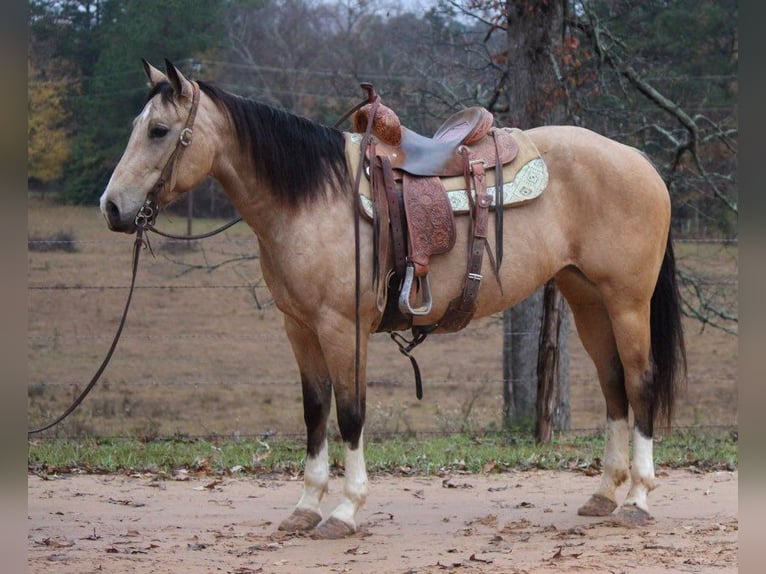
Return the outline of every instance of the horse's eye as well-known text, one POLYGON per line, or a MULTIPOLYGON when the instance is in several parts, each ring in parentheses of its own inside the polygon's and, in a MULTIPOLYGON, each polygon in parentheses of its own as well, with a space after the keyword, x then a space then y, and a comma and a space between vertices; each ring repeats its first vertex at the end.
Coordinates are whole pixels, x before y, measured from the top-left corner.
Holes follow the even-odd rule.
POLYGON ((164 137, 169 132, 169 128, 166 126, 158 124, 150 128, 149 137, 153 139, 158 139, 164 137))

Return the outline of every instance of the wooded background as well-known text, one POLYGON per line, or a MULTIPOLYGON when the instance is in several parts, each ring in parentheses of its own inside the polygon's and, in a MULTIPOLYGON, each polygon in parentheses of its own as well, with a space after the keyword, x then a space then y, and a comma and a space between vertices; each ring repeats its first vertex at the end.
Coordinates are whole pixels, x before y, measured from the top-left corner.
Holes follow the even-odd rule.
MULTIPOLYGON (((584 126, 645 151, 656 164, 671 191, 675 238, 733 241, 737 236, 737 114, 738 12, 735 0, 539 0, 535 1, 445 0, 415 4, 361 0, 322 1, 282 0, 31 0, 29 17, 28 84, 28 172, 30 189, 56 193, 64 202, 95 205, 127 141, 133 117, 141 108, 148 89, 140 62, 142 57, 159 66, 168 57, 189 76, 217 83, 225 89, 330 125, 362 96, 359 82, 372 81, 386 104, 395 109, 406 126, 428 135, 452 112, 477 103, 493 111, 498 125, 526 128, 552 123, 584 126)), ((507 368, 522 379, 534 374, 537 339, 513 340, 538 329, 540 294, 529 303, 517 306, 505 316, 507 368), (514 357, 526 349, 533 357, 514 357)), ((685 313, 708 325, 736 333, 736 301, 724 303, 702 276, 681 271, 685 313)), ((215 182, 206 181, 194 193, 193 215, 227 217, 234 212, 215 182)), ((517 389, 505 396, 506 415, 533 410, 534 399, 517 389)))
MULTIPOLYGON (((357 0, 326 2, 307 0, 164 0, 30 0, 28 65, 29 85, 29 177, 32 185, 61 186, 68 201, 91 203, 98 198, 126 143, 133 119, 147 92, 140 57, 161 66, 166 56, 193 77, 216 82, 229 90, 331 125, 361 94, 358 83, 370 80, 407 126, 428 135, 449 114, 464 106, 480 104, 494 112, 500 124, 525 128, 551 122, 581 125, 642 149, 651 156, 669 183, 674 202, 674 224, 683 236, 736 236, 737 192, 736 179, 738 60, 737 3, 733 0, 464 1, 442 0, 410 13, 404 3, 357 0)), ((226 203, 198 202, 196 210, 226 212, 226 203)))

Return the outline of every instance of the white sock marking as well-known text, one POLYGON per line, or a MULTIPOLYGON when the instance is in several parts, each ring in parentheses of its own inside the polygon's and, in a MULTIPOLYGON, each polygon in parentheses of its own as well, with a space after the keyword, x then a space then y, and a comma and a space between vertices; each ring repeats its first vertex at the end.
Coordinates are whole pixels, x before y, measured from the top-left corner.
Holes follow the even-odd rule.
POLYGON ((307 457, 305 464, 303 493, 296 507, 303 509, 310 510, 321 515, 320 506, 321 501, 328 488, 329 478, 328 445, 326 437, 321 448, 315 457, 307 457))
POLYGON ((355 527, 355 515, 364 503, 368 494, 368 481, 364 456, 363 439, 363 431, 360 435, 358 449, 352 450, 347 444, 345 448, 345 477, 343 493, 341 501, 332 513, 333 517, 337 518, 355 527))

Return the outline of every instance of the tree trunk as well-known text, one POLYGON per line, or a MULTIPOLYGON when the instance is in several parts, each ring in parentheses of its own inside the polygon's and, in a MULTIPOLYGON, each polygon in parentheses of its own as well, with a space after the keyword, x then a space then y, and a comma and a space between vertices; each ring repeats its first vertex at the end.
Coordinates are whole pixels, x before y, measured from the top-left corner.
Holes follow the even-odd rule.
POLYGON ((562 297, 554 282, 550 280, 545 284, 543 298, 543 309, 538 349, 536 418, 535 435, 538 442, 550 442, 552 435, 556 398, 559 376, 559 335, 561 323, 562 297))
POLYGON ((528 298, 505 312, 503 316, 504 330, 504 351, 503 358, 504 368, 505 426, 533 429, 536 414, 537 380, 538 343, 541 319, 542 290, 537 290, 528 298))
MULTIPOLYGON (((535 126, 562 121, 565 109, 564 102, 557 102, 554 95, 557 81, 553 63, 557 48, 560 44, 563 24, 563 6, 562 2, 536 3, 520 3, 509 0, 505 4, 506 25, 507 69, 495 91, 493 102, 495 114, 504 124, 527 129, 535 126)), ((532 429, 537 416, 537 387, 539 335, 542 316, 542 288, 504 314, 503 375, 504 422, 507 427, 520 426, 532 429)), ((568 360, 562 361, 558 359, 557 388, 552 390, 555 406, 550 407, 558 424, 569 425, 568 380, 568 360)), ((551 344, 562 354, 567 354, 566 336, 559 341, 552 340, 551 344)), ((556 329, 554 336, 561 331, 556 329)))

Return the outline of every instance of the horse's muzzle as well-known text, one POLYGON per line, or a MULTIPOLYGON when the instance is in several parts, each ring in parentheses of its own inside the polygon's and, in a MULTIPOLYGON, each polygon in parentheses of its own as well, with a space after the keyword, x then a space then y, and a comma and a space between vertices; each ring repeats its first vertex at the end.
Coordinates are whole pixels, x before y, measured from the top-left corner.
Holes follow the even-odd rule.
POLYGON ((119 208, 113 201, 106 201, 103 205, 102 212, 108 224, 110 230, 117 232, 122 232, 131 234, 136 231, 135 215, 125 216, 121 213, 119 208))

